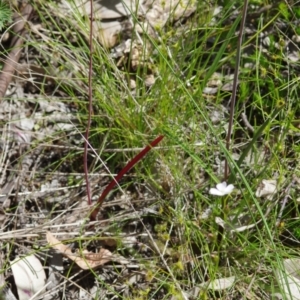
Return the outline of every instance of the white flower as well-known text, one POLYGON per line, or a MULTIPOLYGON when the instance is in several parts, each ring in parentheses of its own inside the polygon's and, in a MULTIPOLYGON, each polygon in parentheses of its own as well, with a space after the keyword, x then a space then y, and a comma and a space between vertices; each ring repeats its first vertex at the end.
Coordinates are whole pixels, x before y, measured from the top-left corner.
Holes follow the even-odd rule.
POLYGON ((209 193, 209 194, 218 196, 222 196, 230 194, 233 190, 234 189, 234 185, 230 184, 229 183, 228 187, 226 182, 221 182, 223 183, 218 183, 216 186, 216 188, 210 188, 209 193))

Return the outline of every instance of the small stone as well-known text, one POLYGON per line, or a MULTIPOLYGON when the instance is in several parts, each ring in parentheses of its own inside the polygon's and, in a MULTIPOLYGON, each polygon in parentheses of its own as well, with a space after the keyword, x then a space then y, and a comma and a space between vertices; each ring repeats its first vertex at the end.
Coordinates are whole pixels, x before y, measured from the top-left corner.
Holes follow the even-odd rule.
POLYGON ((151 87, 155 82, 154 74, 153 76, 152 74, 147 76, 146 75, 145 83, 146 87, 151 87))

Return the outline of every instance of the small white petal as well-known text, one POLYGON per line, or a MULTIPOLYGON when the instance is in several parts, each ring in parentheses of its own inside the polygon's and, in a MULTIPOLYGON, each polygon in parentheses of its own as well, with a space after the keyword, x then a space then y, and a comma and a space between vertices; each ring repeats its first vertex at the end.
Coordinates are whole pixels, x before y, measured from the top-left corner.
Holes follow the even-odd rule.
POLYGON ((227 183, 225 182, 221 182, 223 183, 218 183, 216 186, 219 191, 225 191, 227 186, 227 183))
POLYGON ((223 196, 229 194, 233 191, 234 187, 233 183, 227 186, 227 183, 225 182, 221 182, 223 183, 218 183, 216 186, 216 188, 212 188, 209 190, 209 194, 215 195, 218 196, 223 196))
POLYGON ((234 189, 234 185, 232 184, 231 184, 227 186, 225 190, 226 194, 230 194, 233 190, 234 189))
POLYGON ((222 196, 225 195, 224 192, 219 190, 215 188, 211 188, 209 191, 209 194, 218 196, 222 196))

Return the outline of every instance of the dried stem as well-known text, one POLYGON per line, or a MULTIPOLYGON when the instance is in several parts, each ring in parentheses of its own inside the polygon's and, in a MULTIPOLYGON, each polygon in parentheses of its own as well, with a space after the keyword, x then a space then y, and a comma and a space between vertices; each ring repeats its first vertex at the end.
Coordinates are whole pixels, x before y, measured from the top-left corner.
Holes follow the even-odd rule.
POLYGON ((88 85, 88 102, 89 100, 88 107, 88 119, 85 136, 84 149, 84 169, 86 185, 86 189, 88 201, 89 206, 90 205, 92 204, 90 186, 88 175, 88 144, 89 132, 91 124, 92 104, 92 65, 93 43, 93 0, 90 0, 90 26, 89 47, 90 55, 89 60, 89 64, 88 85))
MULTIPOLYGON (((237 47, 237 51, 235 67, 233 85, 233 90, 231 98, 230 109, 230 114, 228 131, 226 141, 226 148, 229 153, 233 124, 234 120, 235 108, 237 89, 239 72, 240 61, 241 55, 241 49, 242 45, 243 35, 245 24, 247 13, 248 4, 248 0, 245 0, 243 10, 241 23, 239 33, 237 47)), ((225 162, 224 180, 227 181, 229 173, 228 159, 226 159, 225 162)))
MULTIPOLYGON (((242 18, 240 26, 239 34, 238 38, 237 51, 235 67, 233 85, 233 90, 231 98, 230 109, 230 114, 228 131, 226 141, 226 148, 229 153, 230 148, 231 138, 234 119, 237 88, 238 82, 239 70, 241 54, 241 49, 243 37, 243 34, 247 12, 248 4, 248 0, 244 0, 244 4, 242 18)), ((219 250, 221 249, 224 232, 224 228, 220 225, 218 226, 217 245, 219 250)), ((226 197, 223 197, 222 202, 222 207, 221 211, 223 220, 226 221, 226 197)), ((224 181, 227 181, 229 173, 228 157, 225 161, 224 181)))

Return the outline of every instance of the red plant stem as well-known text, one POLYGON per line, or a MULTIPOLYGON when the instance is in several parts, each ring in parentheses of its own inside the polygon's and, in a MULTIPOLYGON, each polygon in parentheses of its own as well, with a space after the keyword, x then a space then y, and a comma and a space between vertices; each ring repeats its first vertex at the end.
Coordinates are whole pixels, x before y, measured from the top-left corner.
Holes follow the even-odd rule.
MULTIPOLYGON (((242 47, 243 35, 245 27, 245 23, 247 15, 248 4, 248 0, 244 0, 244 2, 241 22, 240 25, 240 29, 238 37, 237 50, 236 60, 235 65, 233 83, 232 93, 231 97, 230 110, 229 124, 227 133, 226 142, 226 148, 228 152, 230 151, 231 135, 232 135, 234 118, 235 112, 236 97, 237 93, 238 81, 240 68, 240 64, 242 47)), ((229 169, 228 158, 225 159, 224 177, 224 181, 227 181, 229 173, 229 169)))
POLYGON ((113 188, 127 172, 129 172, 151 149, 151 148, 155 147, 164 137, 163 135, 160 135, 153 141, 148 145, 139 153, 129 162, 127 164, 114 178, 108 185, 102 193, 97 202, 97 204, 90 214, 90 219, 91 221, 96 220, 96 217, 103 202, 105 198, 108 194, 113 188))
POLYGON ((92 204, 90 188, 90 185, 88 177, 88 146, 89 132, 91 124, 92 104, 92 62, 93 40, 93 0, 90 0, 90 26, 89 47, 90 52, 89 63, 88 84, 88 120, 86 128, 84 147, 84 169, 86 185, 86 191, 88 200, 88 204, 91 205, 92 204))

